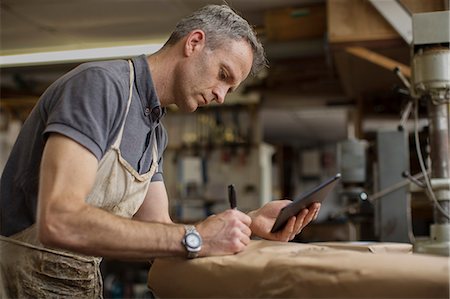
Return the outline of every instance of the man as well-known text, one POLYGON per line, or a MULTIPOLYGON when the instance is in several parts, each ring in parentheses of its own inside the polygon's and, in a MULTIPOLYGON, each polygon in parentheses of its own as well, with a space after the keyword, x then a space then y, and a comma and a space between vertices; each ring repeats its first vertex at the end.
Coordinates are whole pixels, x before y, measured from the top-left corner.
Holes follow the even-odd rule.
POLYGON ((226 6, 209 5, 180 22, 163 48, 154 55, 137 57, 131 60, 100 62, 83 64, 59 79, 47 89, 25 123, 10 156, 1 179, 1 268, 9 297, 101 297, 101 280, 98 269, 101 256, 126 259, 146 259, 169 256, 186 256, 191 257, 233 254, 244 250, 252 234, 266 239, 286 241, 293 239, 318 213, 319 205, 312 206, 290 220, 283 231, 273 234, 269 232, 278 213, 289 201, 274 201, 247 215, 237 210, 229 210, 210 217, 194 226, 175 224, 171 221, 168 210, 168 198, 162 177, 162 154, 167 142, 166 132, 160 121, 167 105, 176 104, 181 110, 190 112, 213 101, 223 103, 227 93, 233 91, 250 73, 255 74, 265 63, 263 49, 248 23, 226 6))

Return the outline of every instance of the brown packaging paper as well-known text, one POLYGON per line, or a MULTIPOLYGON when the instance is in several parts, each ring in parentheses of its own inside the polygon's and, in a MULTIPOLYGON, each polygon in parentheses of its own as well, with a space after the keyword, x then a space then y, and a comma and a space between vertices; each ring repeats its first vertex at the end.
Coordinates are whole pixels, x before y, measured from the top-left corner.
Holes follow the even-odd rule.
POLYGON ((351 250, 363 252, 380 253, 412 253, 412 248, 413 248, 412 244, 405 243, 379 242, 315 242, 313 243, 308 243, 313 245, 324 246, 332 248, 339 249, 351 250))
MULTIPOLYGON (((200 258, 192 260, 178 258, 156 259, 150 271, 148 285, 157 297, 164 298, 323 298, 449 298, 449 258, 435 256, 382 251, 383 255, 309 244, 275 242, 260 240, 251 242, 245 251, 235 255, 227 256, 200 258)), ((393 248, 393 244, 384 246, 393 248)))

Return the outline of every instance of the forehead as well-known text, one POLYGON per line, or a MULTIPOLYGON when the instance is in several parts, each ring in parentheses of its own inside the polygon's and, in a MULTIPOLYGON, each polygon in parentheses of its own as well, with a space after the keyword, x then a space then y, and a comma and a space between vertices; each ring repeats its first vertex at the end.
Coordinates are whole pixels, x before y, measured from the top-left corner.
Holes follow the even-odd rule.
POLYGON ((250 45, 247 41, 243 40, 238 40, 238 41, 229 39, 231 40, 224 41, 222 45, 214 50, 214 55, 218 58, 220 63, 229 68, 238 81, 241 82, 247 77, 250 72, 252 66, 253 60, 253 53, 252 49, 250 45))

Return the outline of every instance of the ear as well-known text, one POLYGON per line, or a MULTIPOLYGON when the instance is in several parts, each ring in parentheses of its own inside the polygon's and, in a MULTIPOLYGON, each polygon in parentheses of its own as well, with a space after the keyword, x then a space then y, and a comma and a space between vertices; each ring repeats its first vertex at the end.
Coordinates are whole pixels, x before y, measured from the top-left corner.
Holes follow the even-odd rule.
POLYGON ((198 30, 191 31, 187 36, 185 42, 184 49, 184 53, 187 57, 191 55, 195 52, 200 51, 205 47, 206 41, 206 37, 204 31, 198 29, 198 30))

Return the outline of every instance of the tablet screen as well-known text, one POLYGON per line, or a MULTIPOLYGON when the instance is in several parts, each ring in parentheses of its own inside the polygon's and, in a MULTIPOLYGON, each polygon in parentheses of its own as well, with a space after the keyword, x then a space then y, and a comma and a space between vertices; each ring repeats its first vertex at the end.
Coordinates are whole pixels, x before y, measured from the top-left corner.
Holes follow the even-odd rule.
POLYGON ((313 203, 318 202, 320 203, 324 201, 331 190, 334 188, 341 176, 339 172, 335 176, 328 179, 324 182, 312 189, 307 192, 303 193, 296 199, 281 210, 272 228, 271 232, 273 233, 278 231, 282 229, 291 217, 297 215, 302 209, 307 207, 313 203))

